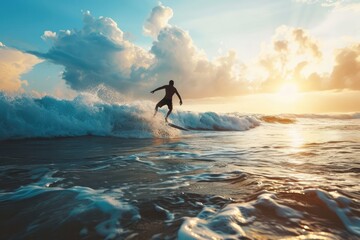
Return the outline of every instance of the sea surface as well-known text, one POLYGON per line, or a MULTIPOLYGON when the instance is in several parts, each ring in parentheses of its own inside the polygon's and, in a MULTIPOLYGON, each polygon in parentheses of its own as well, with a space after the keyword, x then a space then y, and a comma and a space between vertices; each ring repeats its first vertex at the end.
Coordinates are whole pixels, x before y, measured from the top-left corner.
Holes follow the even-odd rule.
POLYGON ((360 114, 309 114, 305 115, 285 114, 273 116, 237 113, 228 114, 175 111, 170 120, 175 123, 190 130, 184 131, 169 127, 163 120, 164 109, 157 117, 152 118, 152 105, 148 103, 112 104, 85 95, 70 101, 51 98, 11 97, 0 94, 0 239, 360 239, 360 114))

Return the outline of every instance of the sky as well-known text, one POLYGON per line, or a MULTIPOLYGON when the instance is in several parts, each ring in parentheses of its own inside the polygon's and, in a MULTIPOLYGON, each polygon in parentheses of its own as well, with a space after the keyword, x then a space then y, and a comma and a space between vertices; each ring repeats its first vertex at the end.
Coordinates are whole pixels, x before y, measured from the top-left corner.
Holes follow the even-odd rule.
POLYGON ((80 0, 76 1, 14 0, 3 0, 0 9, 0 91, 10 94, 28 94, 35 97, 48 95, 62 99, 71 99, 84 92, 95 92, 101 89, 108 89, 119 94, 123 101, 147 100, 158 101, 163 95, 149 93, 152 89, 167 84, 171 78, 184 100, 183 110, 274 114, 279 113, 360 112, 360 23, 360 0, 285 0, 273 1, 257 0, 249 1, 227 0, 223 1, 203 0, 164 0, 160 2, 153 0, 80 0))

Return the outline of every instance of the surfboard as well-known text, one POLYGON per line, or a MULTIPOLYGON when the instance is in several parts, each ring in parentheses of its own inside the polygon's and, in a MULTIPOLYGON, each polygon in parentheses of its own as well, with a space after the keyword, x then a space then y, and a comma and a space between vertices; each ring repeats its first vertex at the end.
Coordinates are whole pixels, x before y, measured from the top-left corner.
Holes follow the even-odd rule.
POLYGON ((170 123, 168 123, 169 126, 177 129, 185 131, 189 131, 190 130, 183 127, 170 123))

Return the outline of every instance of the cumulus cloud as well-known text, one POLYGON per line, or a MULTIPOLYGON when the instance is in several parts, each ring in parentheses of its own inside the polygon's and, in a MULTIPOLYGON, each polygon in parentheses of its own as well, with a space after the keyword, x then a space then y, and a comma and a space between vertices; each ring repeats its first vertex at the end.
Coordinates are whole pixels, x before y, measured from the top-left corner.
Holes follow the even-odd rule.
POLYGON ((88 90, 100 84, 105 84, 117 88, 120 92, 125 92, 134 86, 136 86, 143 77, 141 75, 144 68, 148 68, 152 59, 150 54, 141 48, 124 39, 124 34, 118 27, 116 23, 111 18, 101 17, 97 19, 91 16, 90 12, 85 12, 83 16, 84 27, 80 30, 65 30, 61 31, 57 34, 50 34, 56 37, 51 48, 47 53, 43 53, 32 51, 30 53, 65 67, 62 77, 71 88, 75 90, 88 90))
POLYGON ((208 60, 204 52, 198 49, 194 44, 188 32, 176 27, 167 27, 160 31, 158 36, 158 40, 154 42, 150 52, 155 56, 155 61, 151 68, 152 73, 156 76, 167 79, 175 78, 185 95, 193 98, 206 97, 237 95, 246 90, 235 70, 237 68, 241 68, 241 64, 237 60, 236 53, 232 51, 223 56, 219 57, 213 61, 208 60))
POLYGON ((44 36, 56 37, 50 50, 46 53, 29 52, 37 56, 64 66, 65 70, 62 77, 71 88, 78 91, 89 90, 101 84, 111 87, 128 96, 141 97, 155 87, 166 84, 170 79, 174 79, 182 95, 193 98, 215 96, 238 95, 243 89, 236 70, 241 69, 241 65, 238 61, 234 52, 230 52, 212 61, 207 58, 204 52, 196 47, 189 33, 175 26, 167 24, 173 13, 170 8, 160 5, 155 7, 145 25, 151 35, 158 34, 150 50, 146 50, 125 39, 123 32, 111 18, 102 17, 94 18, 89 12, 85 12, 83 17, 84 27, 80 30, 68 30, 57 33, 45 32, 44 36))
POLYGON ((157 37, 161 29, 162 29, 167 26, 168 26, 168 21, 172 18, 173 14, 173 10, 171 8, 163 6, 164 5, 160 4, 157 7, 153 8, 151 14, 147 20, 146 21, 143 28, 145 34, 151 36, 155 39, 157 37))
POLYGON ((21 75, 27 72, 32 69, 32 67, 41 61, 36 57, 32 55, 24 53, 15 49, 8 48, 3 44, 1 42, 0 47, 0 91, 13 92, 21 90, 22 86, 27 84, 26 80, 21 80, 21 75))
POLYGON ((343 89, 343 88, 347 89, 360 90, 360 44, 355 44, 355 45, 344 48, 337 51, 336 58, 336 63, 330 76, 330 89, 343 89))

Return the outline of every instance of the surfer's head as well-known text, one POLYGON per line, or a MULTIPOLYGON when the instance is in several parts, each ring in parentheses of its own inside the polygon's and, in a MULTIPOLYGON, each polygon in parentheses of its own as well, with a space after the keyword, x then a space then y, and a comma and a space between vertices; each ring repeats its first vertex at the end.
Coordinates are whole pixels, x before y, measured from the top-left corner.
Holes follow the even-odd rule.
POLYGON ((173 86, 174 84, 174 82, 175 81, 171 80, 168 82, 170 83, 168 84, 173 86))

